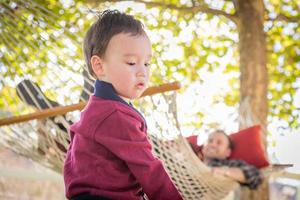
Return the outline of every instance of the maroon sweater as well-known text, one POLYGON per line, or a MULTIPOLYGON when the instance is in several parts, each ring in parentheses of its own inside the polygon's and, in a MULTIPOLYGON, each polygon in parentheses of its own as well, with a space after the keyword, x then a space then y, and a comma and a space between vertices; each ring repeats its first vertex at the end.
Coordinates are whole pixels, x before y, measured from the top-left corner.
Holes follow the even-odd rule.
POLYGON ((145 121, 141 115, 133 108, 114 95, 114 91, 111 85, 101 81, 97 81, 95 89, 96 89, 95 96, 91 96, 88 104, 81 114, 80 121, 71 126, 70 130, 71 138, 71 142, 67 154, 64 167, 64 176, 67 198, 73 197, 79 194, 85 193, 102 196, 113 199, 141 199, 141 192, 145 192, 150 199, 176 200, 182 198, 164 168, 161 162, 152 154, 151 147, 146 135, 147 128, 145 121))

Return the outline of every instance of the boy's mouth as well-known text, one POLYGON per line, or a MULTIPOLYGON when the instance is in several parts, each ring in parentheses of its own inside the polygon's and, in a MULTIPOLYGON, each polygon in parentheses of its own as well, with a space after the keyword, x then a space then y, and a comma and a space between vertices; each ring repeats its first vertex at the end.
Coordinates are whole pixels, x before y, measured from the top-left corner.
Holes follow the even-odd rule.
POLYGON ((137 86, 140 90, 141 89, 145 87, 145 84, 143 83, 138 83, 137 86))

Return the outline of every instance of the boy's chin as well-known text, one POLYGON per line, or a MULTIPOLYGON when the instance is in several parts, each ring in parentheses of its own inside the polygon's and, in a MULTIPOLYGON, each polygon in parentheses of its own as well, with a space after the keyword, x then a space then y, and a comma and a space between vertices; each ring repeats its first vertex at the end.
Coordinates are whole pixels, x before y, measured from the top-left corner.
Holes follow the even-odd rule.
POLYGON ((140 92, 134 95, 133 95, 131 99, 134 100, 132 99, 137 99, 141 97, 142 97, 142 95, 144 91, 144 90, 140 92))
POLYGON ((120 96, 123 100, 128 101, 134 100, 139 98, 142 96, 140 95, 130 95, 132 96, 129 95, 127 96, 120 96))
POLYGON ((134 100, 137 99, 141 97, 141 95, 137 95, 132 97, 131 96, 130 100, 134 100))
POLYGON ((140 98, 142 95, 144 91, 145 90, 141 91, 140 91, 125 95, 118 95, 125 100, 126 99, 130 101, 130 100, 134 100, 140 98))

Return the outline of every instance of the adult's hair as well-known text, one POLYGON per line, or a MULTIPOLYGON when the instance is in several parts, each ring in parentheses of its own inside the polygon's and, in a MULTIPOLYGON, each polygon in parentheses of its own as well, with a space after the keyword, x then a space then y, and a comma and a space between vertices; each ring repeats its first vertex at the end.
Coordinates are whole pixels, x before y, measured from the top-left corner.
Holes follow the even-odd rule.
POLYGON ((230 137, 228 137, 230 136, 226 134, 224 130, 218 129, 212 132, 213 133, 221 133, 222 134, 227 138, 228 142, 228 148, 231 150, 235 149, 234 148, 234 143, 230 137))
POLYGON ((92 68, 90 60, 93 55, 96 55, 102 58, 105 54, 108 44, 112 37, 120 33, 129 33, 133 35, 140 35, 145 34, 143 24, 132 16, 118 11, 119 10, 105 10, 100 14, 98 19, 88 30, 84 39, 83 49, 87 67, 89 74, 95 78, 97 78, 92 68))

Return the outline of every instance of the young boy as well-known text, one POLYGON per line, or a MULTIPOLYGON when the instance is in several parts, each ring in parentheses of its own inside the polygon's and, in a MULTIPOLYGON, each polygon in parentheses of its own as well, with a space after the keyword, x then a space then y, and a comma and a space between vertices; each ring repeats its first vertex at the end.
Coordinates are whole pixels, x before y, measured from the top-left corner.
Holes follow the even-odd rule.
POLYGON ((91 26, 86 35, 84 43, 84 52, 89 73, 96 78, 94 95, 90 97, 88 104, 81 114, 80 121, 72 125, 70 129, 71 141, 67 154, 64 166, 64 178, 67 198, 74 200, 101 199, 114 199, 129 200, 144 199, 144 192, 149 199, 177 200, 182 198, 159 160, 153 156, 150 144, 146 136, 147 126, 144 118, 128 101, 137 98, 146 90, 149 77, 149 64, 151 57, 151 45, 141 22, 126 14, 109 10, 103 12, 97 21, 91 26))

